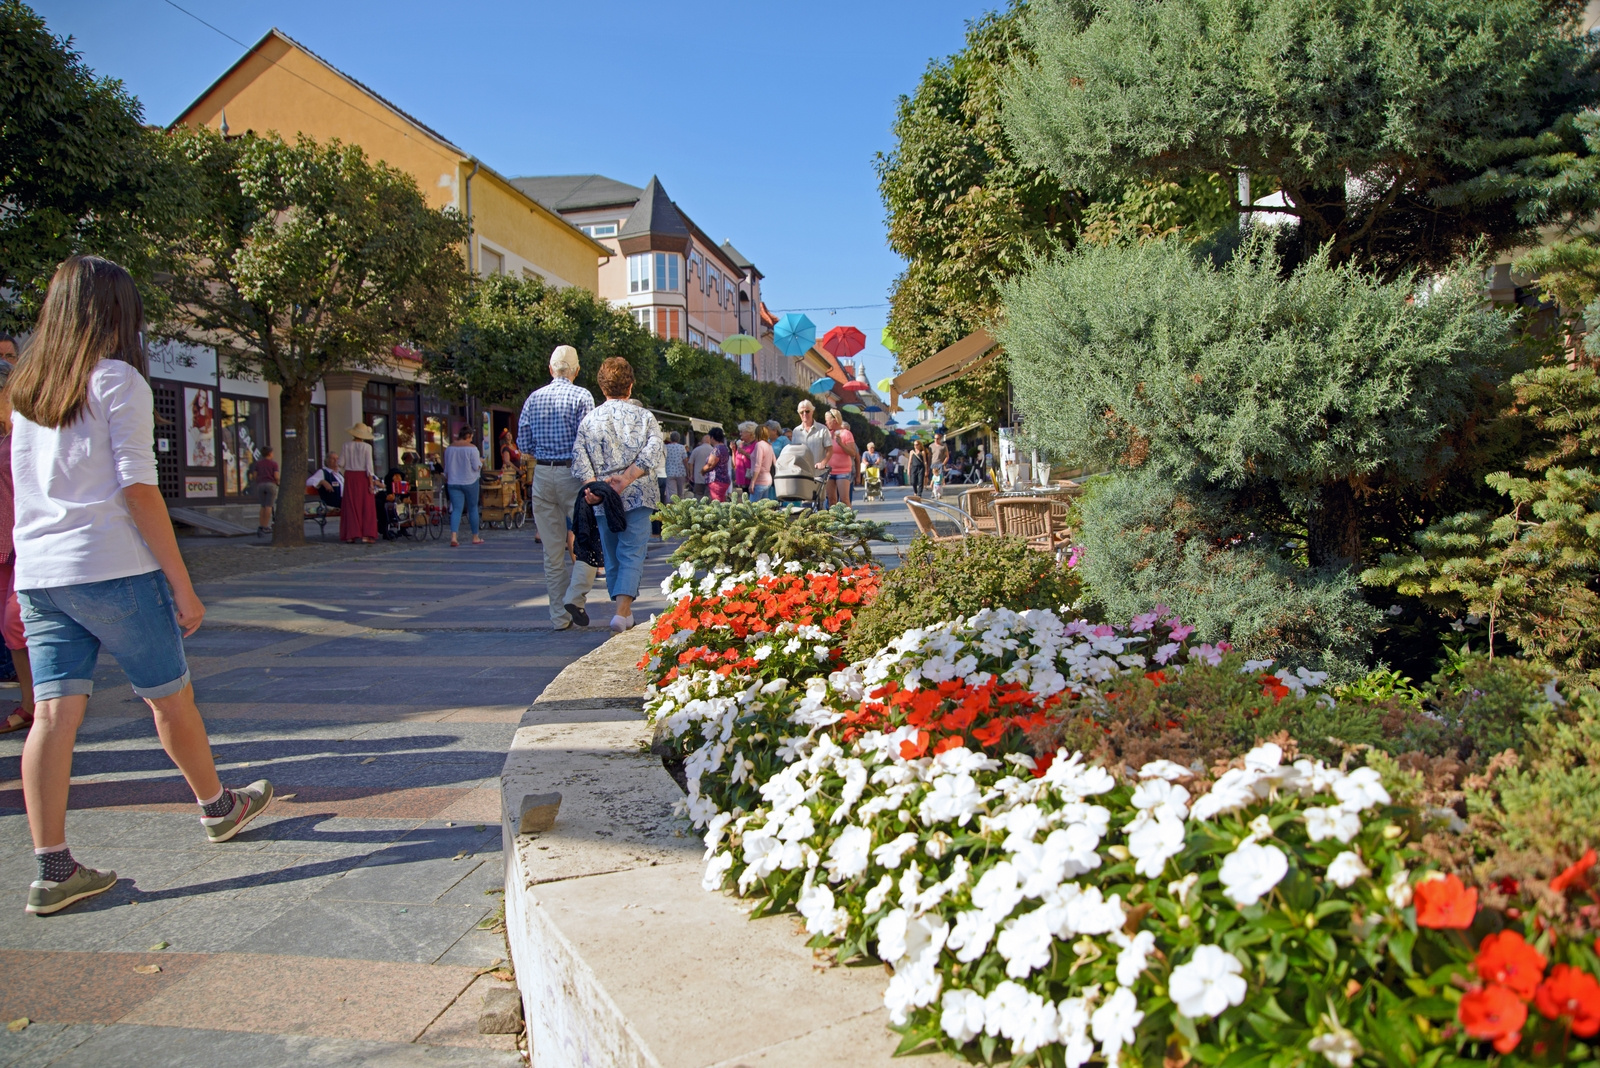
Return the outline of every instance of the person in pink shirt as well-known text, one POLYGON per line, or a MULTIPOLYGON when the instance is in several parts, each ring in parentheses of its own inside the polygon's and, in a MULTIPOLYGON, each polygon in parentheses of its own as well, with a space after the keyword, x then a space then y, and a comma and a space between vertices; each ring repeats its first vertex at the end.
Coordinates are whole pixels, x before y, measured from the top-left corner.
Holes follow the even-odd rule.
POLYGON ((749 477, 748 492, 752 500, 775 499, 773 480, 775 456, 768 440, 768 430, 751 421, 739 423, 741 441, 740 448, 749 458, 749 477))
POLYGON ((829 468, 827 502, 829 506, 840 503, 851 504, 853 497, 853 484, 860 454, 851 432, 847 427, 840 411, 831 408, 826 414, 825 423, 832 436, 832 444, 828 457, 829 468))

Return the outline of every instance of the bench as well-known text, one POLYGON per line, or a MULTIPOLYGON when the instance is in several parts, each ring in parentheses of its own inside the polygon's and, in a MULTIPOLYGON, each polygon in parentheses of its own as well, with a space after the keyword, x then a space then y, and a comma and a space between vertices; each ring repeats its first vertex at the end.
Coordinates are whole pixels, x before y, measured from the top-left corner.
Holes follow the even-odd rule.
POLYGON ((308 486, 305 490, 305 497, 304 514, 306 518, 316 522, 323 539, 326 540, 326 525, 329 518, 338 518, 341 513, 339 508, 326 505, 315 488, 308 486))

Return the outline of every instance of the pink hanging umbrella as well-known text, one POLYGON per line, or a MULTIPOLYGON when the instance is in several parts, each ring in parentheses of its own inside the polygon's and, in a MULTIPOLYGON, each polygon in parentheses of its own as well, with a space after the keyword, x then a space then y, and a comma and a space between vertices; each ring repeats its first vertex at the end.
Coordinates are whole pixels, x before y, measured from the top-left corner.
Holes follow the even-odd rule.
POLYGON ((837 326, 824 333, 820 346, 837 359, 844 359, 855 355, 863 350, 866 342, 865 335, 854 326, 837 326))
POLYGON ((845 383, 840 388, 846 391, 857 392, 863 392, 869 389, 869 384, 864 381, 858 380, 852 380, 845 383))

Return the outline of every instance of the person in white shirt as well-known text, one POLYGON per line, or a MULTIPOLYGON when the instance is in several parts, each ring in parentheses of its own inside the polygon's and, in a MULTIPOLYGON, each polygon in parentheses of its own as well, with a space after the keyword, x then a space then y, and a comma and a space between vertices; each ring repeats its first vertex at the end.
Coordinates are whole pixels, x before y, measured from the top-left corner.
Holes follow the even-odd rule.
POLYGON ((142 303, 131 277, 120 266, 97 257, 75 256, 62 263, 52 280, 29 348, 12 377, 15 582, 33 671, 36 716, 22 753, 23 789, 39 874, 28 893, 27 912, 47 915, 112 887, 117 875, 78 865, 66 844, 65 821, 76 733, 85 714, 100 649, 112 653, 138 695, 151 707, 162 746, 183 773, 201 808, 203 829, 212 843, 230 840, 272 801, 272 785, 265 780, 231 791, 218 779, 204 723, 196 706, 182 640, 200 626, 206 612, 190 581, 157 482, 152 391, 145 377, 142 303))

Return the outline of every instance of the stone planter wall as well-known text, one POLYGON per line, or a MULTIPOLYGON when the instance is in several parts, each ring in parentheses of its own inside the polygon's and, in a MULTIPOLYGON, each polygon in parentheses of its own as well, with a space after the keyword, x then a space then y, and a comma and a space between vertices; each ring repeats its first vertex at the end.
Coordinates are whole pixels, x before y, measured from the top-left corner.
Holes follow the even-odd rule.
POLYGON ((643 627, 617 637, 566 668, 524 715, 501 777, 508 937, 524 1004, 534 1068, 579 1066, 888 1065, 896 1042, 881 1005, 882 967, 830 968, 813 956, 792 916, 750 921, 737 898, 700 889, 702 843, 673 810, 682 793, 649 750, 650 733, 640 714, 644 677, 635 669, 647 637, 643 627), (523 797, 553 791, 563 795, 554 829, 533 835, 517 832, 523 797))

